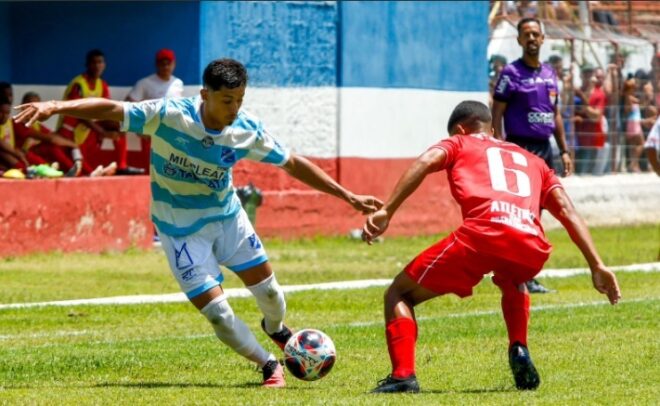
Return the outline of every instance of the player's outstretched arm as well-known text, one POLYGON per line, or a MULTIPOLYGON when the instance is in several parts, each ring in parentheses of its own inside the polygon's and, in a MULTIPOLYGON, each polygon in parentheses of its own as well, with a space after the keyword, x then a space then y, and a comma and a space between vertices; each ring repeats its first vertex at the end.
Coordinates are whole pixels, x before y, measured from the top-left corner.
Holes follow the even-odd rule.
POLYGON ((363 195, 357 195, 344 188, 319 167, 303 157, 293 153, 292 152, 289 159, 283 166, 284 170, 290 175, 311 187, 339 198, 345 201, 357 210, 365 214, 372 213, 377 210, 383 205, 382 201, 373 196, 363 195))
POLYGON ((369 244, 377 237, 384 233, 389 225, 389 221, 400 206, 419 186, 428 174, 438 171, 442 166, 446 158, 446 152, 438 148, 433 148, 428 150, 419 157, 400 178, 396 185, 387 202, 380 210, 369 216, 363 228, 362 239, 369 244))
POLYGON ((566 193, 562 188, 554 188, 546 198, 544 207, 556 218, 558 219, 567 231, 572 240, 580 250, 587 261, 592 273, 592 279, 594 287, 601 293, 606 294, 611 304, 616 304, 621 297, 620 291, 616 277, 603 263, 596 249, 587 226, 584 221, 575 209, 570 199, 566 193))
POLYGON ((103 98, 85 98, 66 101, 51 101, 30 103, 17 106, 14 108, 19 111, 14 117, 16 121, 30 127, 37 121, 43 121, 56 114, 63 114, 83 119, 89 119, 119 121, 123 121, 124 116, 123 103, 103 98))

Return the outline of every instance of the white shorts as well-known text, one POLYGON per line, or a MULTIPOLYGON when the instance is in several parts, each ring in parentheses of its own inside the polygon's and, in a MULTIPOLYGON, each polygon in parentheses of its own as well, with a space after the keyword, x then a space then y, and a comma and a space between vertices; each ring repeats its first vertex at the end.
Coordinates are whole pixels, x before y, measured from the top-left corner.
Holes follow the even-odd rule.
POLYGON ((172 237, 158 232, 173 275, 188 298, 193 298, 222 283, 224 278, 218 265, 222 265, 235 272, 239 272, 269 261, 262 244, 244 210, 242 208, 237 215, 233 218, 207 224, 200 230, 190 235, 182 237, 172 237))

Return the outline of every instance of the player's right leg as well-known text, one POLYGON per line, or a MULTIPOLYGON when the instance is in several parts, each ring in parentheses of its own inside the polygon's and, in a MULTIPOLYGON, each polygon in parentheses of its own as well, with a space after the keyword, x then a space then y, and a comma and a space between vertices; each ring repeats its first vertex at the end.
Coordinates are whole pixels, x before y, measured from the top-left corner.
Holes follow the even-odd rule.
POLYGON ((169 236, 159 230, 162 246, 167 256, 173 275, 188 298, 207 319, 211 325, 218 339, 238 353, 261 367, 264 373, 264 386, 271 387, 281 387, 285 385, 282 367, 278 363, 274 355, 265 350, 257 341, 254 335, 241 319, 235 315, 220 285, 223 280, 215 257, 212 253, 212 247, 220 224, 213 223, 206 226, 194 234, 179 238, 169 236))

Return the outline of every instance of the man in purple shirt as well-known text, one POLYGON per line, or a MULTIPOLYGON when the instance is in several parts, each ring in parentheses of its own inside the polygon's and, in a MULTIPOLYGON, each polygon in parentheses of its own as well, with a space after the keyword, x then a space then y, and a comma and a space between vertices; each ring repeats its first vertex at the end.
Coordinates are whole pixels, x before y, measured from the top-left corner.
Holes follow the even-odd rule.
MULTIPOLYGON (((573 165, 567 149, 562 118, 558 111, 558 100, 559 94, 556 74, 551 66, 540 62, 540 49, 544 39, 539 20, 534 18, 523 18, 517 23, 518 42, 523 49, 523 57, 504 67, 494 89, 492 113, 495 138, 503 139, 503 122, 507 141, 514 143, 542 158, 550 168, 554 168, 550 140, 553 134, 560 150, 564 177, 571 174, 573 165)), ((550 291, 533 279, 526 284, 530 293, 546 293, 550 291)))

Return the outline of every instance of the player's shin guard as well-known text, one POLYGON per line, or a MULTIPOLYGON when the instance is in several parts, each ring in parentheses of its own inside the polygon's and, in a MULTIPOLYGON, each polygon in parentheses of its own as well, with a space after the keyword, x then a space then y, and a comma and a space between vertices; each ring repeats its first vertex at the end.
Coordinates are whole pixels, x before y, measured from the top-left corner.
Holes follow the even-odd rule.
POLYGON ((400 379, 409 377, 415 373, 415 349, 417 334, 417 326, 416 321, 410 318, 401 317, 390 321, 386 326, 386 336, 389 353, 392 365, 392 377, 400 379))
POLYGON ((256 299, 258 305, 264 316, 264 326, 267 333, 272 334, 283 330, 283 322, 286 310, 286 305, 283 291, 276 279, 274 273, 270 276, 257 284, 247 287, 252 293, 256 299))
POLYGON ((501 303, 503 314, 507 329, 510 347, 517 342, 527 347, 527 341, 528 327, 530 315, 530 296, 524 286, 515 285, 509 282, 508 285, 505 281, 502 285, 496 282, 502 291, 502 298, 501 303))
POLYGON ((261 366, 265 365, 269 358, 275 359, 257 342, 255 337, 243 321, 236 317, 225 296, 221 295, 207 304, 201 311, 211 324, 217 337, 223 342, 239 354, 261 366))

